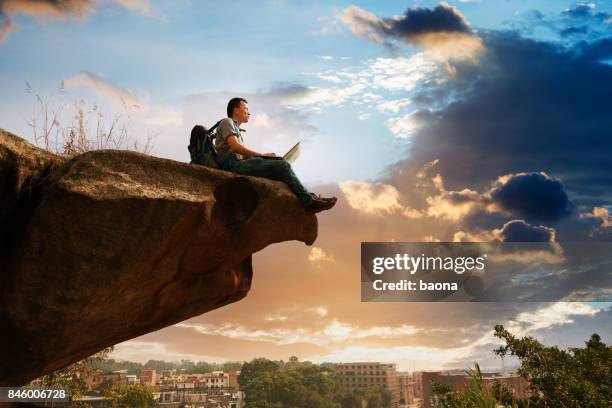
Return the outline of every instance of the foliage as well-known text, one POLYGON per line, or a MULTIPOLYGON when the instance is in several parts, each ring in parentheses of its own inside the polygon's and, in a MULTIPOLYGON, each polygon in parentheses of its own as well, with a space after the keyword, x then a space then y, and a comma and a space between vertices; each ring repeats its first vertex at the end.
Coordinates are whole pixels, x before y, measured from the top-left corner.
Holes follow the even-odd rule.
POLYGON ((174 370, 178 373, 194 374, 195 373, 209 373, 215 371, 222 371, 227 372, 240 370, 242 366, 243 362, 210 363, 203 361, 194 362, 187 360, 183 360, 180 362, 168 362, 160 360, 148 360, 145 364, 128 361, 117 361, 113 359, 109 359, 91 364, 91 368, 95 368, 100 369, 106 372, 110 372, 120 370, 127 370, 129 374, 133 374, 138 375, 142 369, 154 369, 159 373, 168 370, 174 370))
POLYGON ((244 364, 238 379, 242 390, 245 392, 247 405, 250 408, 268 407, 343 408, 362 408, 362 401, 369 408, 385 408, 390 407, 391 399, 391 393, 381 386, 363 390, 346 391, 342 388, 340 379, 335 373, 334 366, 330 364, 315 365, 309 362, 299 362, 296 357, 291 357, 288 362, 267 360, 262 358, 256 359, 244 364))
POLYGON ((533 394, 530 401, 530 407, 567 407, 606 408, 612 406, 612 347, 602 342, 599 335, 593 334, 589 340, 585 342, 586 348, 571 348, 567 350, 562 350, 555 346, 548 347, 531 337, 517 338, 500 325, 495 327, 495 336, 504 340, 506 344, 494 351, 501 356, 511 355, 517 357, 521 363, 518 373, 529 381, 533 394))
POLYGON ((438 401, 436 407, 439 408, 497 408, 498 402, 493 394, 492 390, 488 388, 483 380, 481 371, 479 365, 475 363, 475 369, 467 372, 470 379, 469 385, 463 391, 454 392, 449 385, 434 381, 432 384, 432 391, 436 396, 438 401))
POLYGON ((127 386, 128 385, 121 386, 117 391, 108 391, 105 396, 113 400, 115 406, 122 407, 147 407, 156 405, 152 389, 147 386, 138 384, 127 386))
POLYGON ((89 405, 78 400, 83 396, 86 391, 86 385, 84 381, 81 377, 81 373, 88 367, 96 362, 105 360, 112 351, 114 347, 109 347, 83 360, 77 362, 69 366, 42 377, 34 381, 44 387, 55 388, 63 388, 68 390, 70 395, 71 406, 78 407, 88 407, 89 405))

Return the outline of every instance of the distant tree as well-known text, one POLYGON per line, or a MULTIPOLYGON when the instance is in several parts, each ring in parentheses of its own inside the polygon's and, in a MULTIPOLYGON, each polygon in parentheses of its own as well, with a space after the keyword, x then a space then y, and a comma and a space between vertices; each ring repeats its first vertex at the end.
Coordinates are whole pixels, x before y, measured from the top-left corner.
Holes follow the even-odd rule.
POLYGON ((125 407, 152 407, 156 405, 152 389, 144 385, 136 384, 129 386, 121 386, 117 391, 111 391, 106 394, 107 397, 112 399, 115 405, 122 408, 125 407))
POLYGON ((358 389, 354 389, 351 391, 349 391, 343 394, 340 400, 341 406, 343 408, 362 408, 362 403, 365 399, 365 391, 358 389))
POLYGON ((137 375, 144 366, 140 363, 128 361, 116 361, 113 359, 103 359, 105 360, 93 361, 86 364, 91 368, 96 368, 101 370, 105 372, 111 372, 119 370, 127 370, 128 374, 137 375))
POLYGON ((240 375, 238 377, 238 381, 241 388, 245 387, 249 382, 265 373, 273 373, 279 371, 279 364, 270 360, 263 358, 253 359, 250 363, 245 363, 242 367, 240 375))
POLYGON ((521 363, 518 373, 528 380, 533 393, 530 401, 531 407, 570 407, 593 408, 609 408, 612 404, 612 347, 602 342, 599 334, 593 334, 589 340, 585 342, 586 348, 570 348, 564 351, 555 346, 545 346, 532 337, 517 338, 499 324, 495 328, 495 336, 504 340, 506 344, 494 351, 501 356, 512 355, 517 357, 521 363))
POLYGON ((220 369, 225 372, 237 371, 241 370, 243 363, 241 362, 226 362, 221 365, 220 369))
POLYGON ((175 368, 176 368, 176 364, 171 362, 167 362, 162 360, 149 360, 144 364, 143 368, 150 369, 155 369, 157 373, 158 372, 161 372, 167 370, 171 370, 175 368))

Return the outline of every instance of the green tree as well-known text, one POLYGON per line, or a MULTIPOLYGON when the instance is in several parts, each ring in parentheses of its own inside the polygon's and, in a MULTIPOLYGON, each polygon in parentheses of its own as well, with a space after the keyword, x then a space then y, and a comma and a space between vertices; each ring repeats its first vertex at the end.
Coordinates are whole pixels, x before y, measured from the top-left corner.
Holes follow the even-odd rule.
POLYGON ((105 395, 112 399, 115 405, 122 408, 125 407, 138 407, 136 408, 154 406, 156 405, 151 388, 144 385, 136 384, 129 386, 121 386, 118 390, 109 392, 105 395))
POLYGON ((109 347, 93 355, 64 368, 44 376, 38 379, 43 387, 50 387, 63 388, 68 390, 70 395, 70 400, 71 406, 78 407, 89 407, 90 405, 79 400, 87 390, 85 382, 82 378, 82 373, 94 363, 105 360, 112 351, 114 347, 109 347))
POLYGON ((268 360, 264 358, 253 359, 250 363, 245 363, 242 367, 240 375, 238 377, 238 381, 241 388, 245 387, 250 381, 264 373, 273 373, 279 371, 279 365, 275 362, 268 360))
POLYGON ((434 381, 432 383, 432 391, 435 395, 437 400, 435 407, 438 408, 495 408, 499 405, 494 395, 492 390, 488 388, 483 380, 482 374, 479 365, 475 363, 475 369, 466 371, 471 380, 468 385, 464 390, 458 391, 454 391, 449 385, 434 381))
POLYGON ((593 334, 586 343, 586 348, 571 348, 563 351, 556 346, 545 346, 532 337, 517 338, 499 324, 495 328, 495 336, 504 340, 505 344, 494 351, 501 356, 511 355, 517 357, 521 363, 518 373, 529 381, 533 393, 530 406, 598 408, 609 408, 612 404, 612 347, 602 342, 599 335, 593 334))

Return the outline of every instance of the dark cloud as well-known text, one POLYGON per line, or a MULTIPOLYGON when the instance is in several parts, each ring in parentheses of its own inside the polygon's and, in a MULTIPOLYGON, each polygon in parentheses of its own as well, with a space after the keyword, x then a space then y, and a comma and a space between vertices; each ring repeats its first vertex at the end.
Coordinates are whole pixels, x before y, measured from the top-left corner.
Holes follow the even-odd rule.
POLYGON ((378 16, 368 11, 355 6, 348 7, 340 14, 340 20, 358 36, 365 37, 374 42, 393 48, 393 40, 399 40, 428 49, 434 49, 449 57, 458 58, 471 57, 480 50, 481 44, 478 38, 472 32, 468 22, 456 7, 452 6, 445 2, 441 3, 433 9, 423 8, 408 8, 403 15, 391 18, 378 16))
POLYGON ((570 214, 573 207, 561 182, 550 178, 544 173, 531 173, 529 174, 517 174, 512 176, 504 183, 492 189, 490 193, 493 200, 505 210, 531 220, 556 221, 570 214))
POLYGON ((581 58, 585 59, 600 62, 612 58, 612 37, 598 40, 591 42, 582 42, 577 45, 577 54, 581 56, 581 58))
POLYGON ((570 47, 579 46, 581 42, 587 41, 592 42, 600 39, 609 37, 612 26, 612 14, 597 11, 597 6, 593 4, 578 3, 578 5, 571 7, 560 13, 549 13, 545 14, 536 10, 531 10, 522 14, 524 18, 518 21, 508 22, 504 23, 509 27, 519 32, 525 36, 541 35, 540 29, 544 29, 550 32, 546 34, 550 39, 550 34, 559 37, 558 41, 570 47))
POLYGON ((566 10, 561 13, 563 17, 571 19, 595 19, 600 21, 604 21, 612 17, 610 14, 603 12, 595 12, 595 7, 588 4, 578 4, 566 10))
POLYGON ((93 1, 89 0, 0 0, 0 11, 6 15, 13 15, 19 13, 28 14, 37 17, 52 17, 59 18, 69 16, 78 16, 83 17, 89 13, 95 5, 93 1))
MULTIPOLYGON (((612 127, 612 117, 609 113, 609 96, 612 89, 612 66, 599 62, 601 51, 594 54, 587 45, 583 45, 583 53, 554 44, 522 37, 518 32, 504 31, 480 32, 487 50, 479 65, 450 62, 457 72, 454 78, 439 86, 448 94, 458 95, 453 102, 433 112, 431 117, 413 136, 407 159, 392 166, 385 181, 403 191, 412 190, 410 174, 416 174, 424 164, 439 158, 437 170, 443 177, 448 190, 460 190, 466 187, 481 190, 502 174, 547 172, 552 178, 562 180, 565 190, 559 185, 549 191, 556 197, 547 199, 546 204, 523 206, 512 202, 511 197, 500 195, 507 207, 541 219, 558 219, 566 209, 568 194, 576 205, 584 209, 612 204, 612 157, 609 153, 612 148, 609 132, 612 127)), ((424 101, 430 91, 424 91, 424 101)))
MULTIPOLYGON (((90 12, 98 6, 99 2, 92 0, 0 0, 0 42, 2 42, 8 37, 9 33, 15 30, 15 25, 12 17, 17 14, 26 14, 41 19, 62 19, 73 17, 84 19, 88 16, 90 12)), ((113 2, 128 9, 141 11, 145 13, 149 12, 149 5, 148 0, 113 0, 113 2)))
POLYGON ((444 2, 432 9, 422 8, 408 8, 403 15, 397 18, 387 18, 383 19, 390 27, 387 31, 390 35, 394 35, 403 38, 411 38, 422 34, 444 32, 470 33, 471 31, 469 24, 463 16, 455 7, 444 2))
POLYGON ((555 233, 554 229, 539 225, 540 226, 531 225, 523 220, 512 220, 503 225, 500 232, 503 242, 552 242, 554 239, 555 233))
POLYGON ((563 37, 568 37, 578 35, 583 35, 588 33, 589 32, 588 27, 584 26, 572 26, 565 28, 560 31, 560 35, 563 37))

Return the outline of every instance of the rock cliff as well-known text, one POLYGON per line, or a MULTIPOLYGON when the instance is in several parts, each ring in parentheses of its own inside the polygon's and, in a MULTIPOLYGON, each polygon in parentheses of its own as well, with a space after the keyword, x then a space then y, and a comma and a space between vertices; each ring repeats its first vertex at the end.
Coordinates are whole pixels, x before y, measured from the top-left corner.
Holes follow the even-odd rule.
POLYGON ((93 354, 106 347, 165 327, 246 297, 252 278, 251 255, 272 243, 296 239, 312 245, 318 233, 316 216, 306 216, 297 199, 283 183, 252 177, 237 176, 230 173, 126 151, 109 150, 93 151, 68 159, 48 153, 7 132, 0 129, 0 385, 20 385, 93 354))

